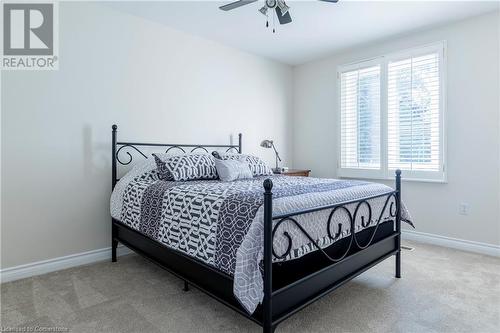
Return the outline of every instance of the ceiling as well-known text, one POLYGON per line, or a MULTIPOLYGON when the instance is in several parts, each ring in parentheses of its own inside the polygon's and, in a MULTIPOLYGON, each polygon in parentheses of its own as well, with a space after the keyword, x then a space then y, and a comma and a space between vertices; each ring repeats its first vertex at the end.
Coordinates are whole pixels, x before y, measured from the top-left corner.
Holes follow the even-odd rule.
POLYGON ((266 18, 257 11, 264 4, 263 0, 226 12, 219 10, 219 6, 234 0, 222 1, 159 1, 115 2, 106 4, 116 9, 160 23, 170 27, 212 40, 255 54, 293 65, 304 63, 350 47, 401 34, 438 25, 489 12, 499 9, 499 1, 476 2, 472 1, 357 1, 341 0, 336 4, 311 0, 307 1, 286 1, 290 7, 293 23, 281 26, 277 22, 276 33, 272 33, 272 19, 269 28, 265 27, 266 18))

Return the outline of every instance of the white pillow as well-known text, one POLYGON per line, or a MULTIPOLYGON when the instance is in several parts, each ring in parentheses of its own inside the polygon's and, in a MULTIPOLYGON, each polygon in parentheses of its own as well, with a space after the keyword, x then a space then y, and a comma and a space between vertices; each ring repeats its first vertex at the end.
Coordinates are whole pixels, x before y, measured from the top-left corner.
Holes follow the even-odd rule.
POLYGON ((217 173, 222 181, 233 181, 238 179, 242 179, 253 178, 253 174, 248 165, 247 161, 237 160, 223 160, 215 158, 215 166, 217 170, 217 173))
POLYGON ((254 176, 259 176, 272 175, 273 173, 272 169, 266 164, 263 160, 256 156, 243 154, 225 153, 221 153, 223 154, 219 154, 219 158, 223 160, 237 160, 246 161, 248 165, 254 176))

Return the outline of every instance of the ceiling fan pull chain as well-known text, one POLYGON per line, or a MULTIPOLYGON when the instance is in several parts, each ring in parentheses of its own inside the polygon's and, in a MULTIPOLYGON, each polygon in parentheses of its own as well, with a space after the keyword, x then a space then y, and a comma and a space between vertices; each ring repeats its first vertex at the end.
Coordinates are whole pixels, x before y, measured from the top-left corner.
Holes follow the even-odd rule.
POLYGON ((273 33, 277 32, 276 31, 276 22, 275 17, 277 16, 273 15, 273 33))

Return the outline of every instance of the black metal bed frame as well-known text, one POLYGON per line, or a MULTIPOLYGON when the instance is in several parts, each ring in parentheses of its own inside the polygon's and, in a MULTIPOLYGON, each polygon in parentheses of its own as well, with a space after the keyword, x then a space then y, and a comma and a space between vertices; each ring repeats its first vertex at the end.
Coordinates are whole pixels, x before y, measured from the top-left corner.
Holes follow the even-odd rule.
MULTIPOLYGON (((116 219, 112 219, 112 262, 116 261, 116 250, 119 242, 172 273, 184 281, 184 291, 189 290, 189 283, 263 327, 263 333, 272 333, 279 323, 389 257, 395 255, 395 278, 401 278, 401 171, 396 169, 396 189, 386 194, 272 216, 273 199, 271 178, 263 182, 264 194, 264 249, 263 268, 264 296, 263 301, 252 315, 247 313, 233 296, 233 281, 232 277, 201 261, 166 246, 127 226, 116 219), (299 259, 289 262, 273 262, 273 256, 278 259, 282 259, 292 250, 293 238, 286 232, 280 235, 287 239, 288 245, 285 253, 277 254, 273 247, 273 241, 282 223, 291 223, 313 243, 318 250, 299 259), (296 216, 321 210, 330 210, 326 226, 328 237, 336 242, 323 250, 317 243, 297 221, 296 216), (333 217, 342 210, 350 219, 350 236, 337 240, 342 232, 340 223, 337 232, 332 232, 333 217), (386 197, 384 206, 377 220, 372 219, 372 209, 369 200, 378 197, 386 197), (290 281, 290 275, 297 271, 296 260, 303 260, 300 267, 304 270, 290 281), (380 223, 386 208, 391 218, 391 223, 380 223), (368 228, 360 232, 353 232, 356 221, 361 221, 361 226, 368 228), (349 212, 348 205, 355 205, 354 213, 349 212), (363 215, 360 210, 364 205, 368 214, 363 215), (368 227, 374 221, 375 226, 368 227)), ((112 188, 117 184, 117 162, 125 166, 132 162, 133 156, 127 149, 134 151, 144 158, 149 158, 137 147, 154 147, 168 150, 179 149, 184 152, 201 150, 208 152, 208 148, 224 148, 242 153, 242 135, 239 134, 238 145, 161 144, 153 143, 127 142, 117 142, 117 125, 112 125, 112 188), (123 160, 119 154, 127 154, 127 159, 123 160)))

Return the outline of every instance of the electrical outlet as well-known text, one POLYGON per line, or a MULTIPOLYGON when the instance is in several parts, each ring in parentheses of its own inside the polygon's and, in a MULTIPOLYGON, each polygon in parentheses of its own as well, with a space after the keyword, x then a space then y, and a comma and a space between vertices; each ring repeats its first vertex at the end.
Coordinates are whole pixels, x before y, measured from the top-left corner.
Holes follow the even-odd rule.
POLYGON ((469 213, 470 207, 468 203, 460 203, 459 206, 459 214, 462 215, 469 215, 469 213))

